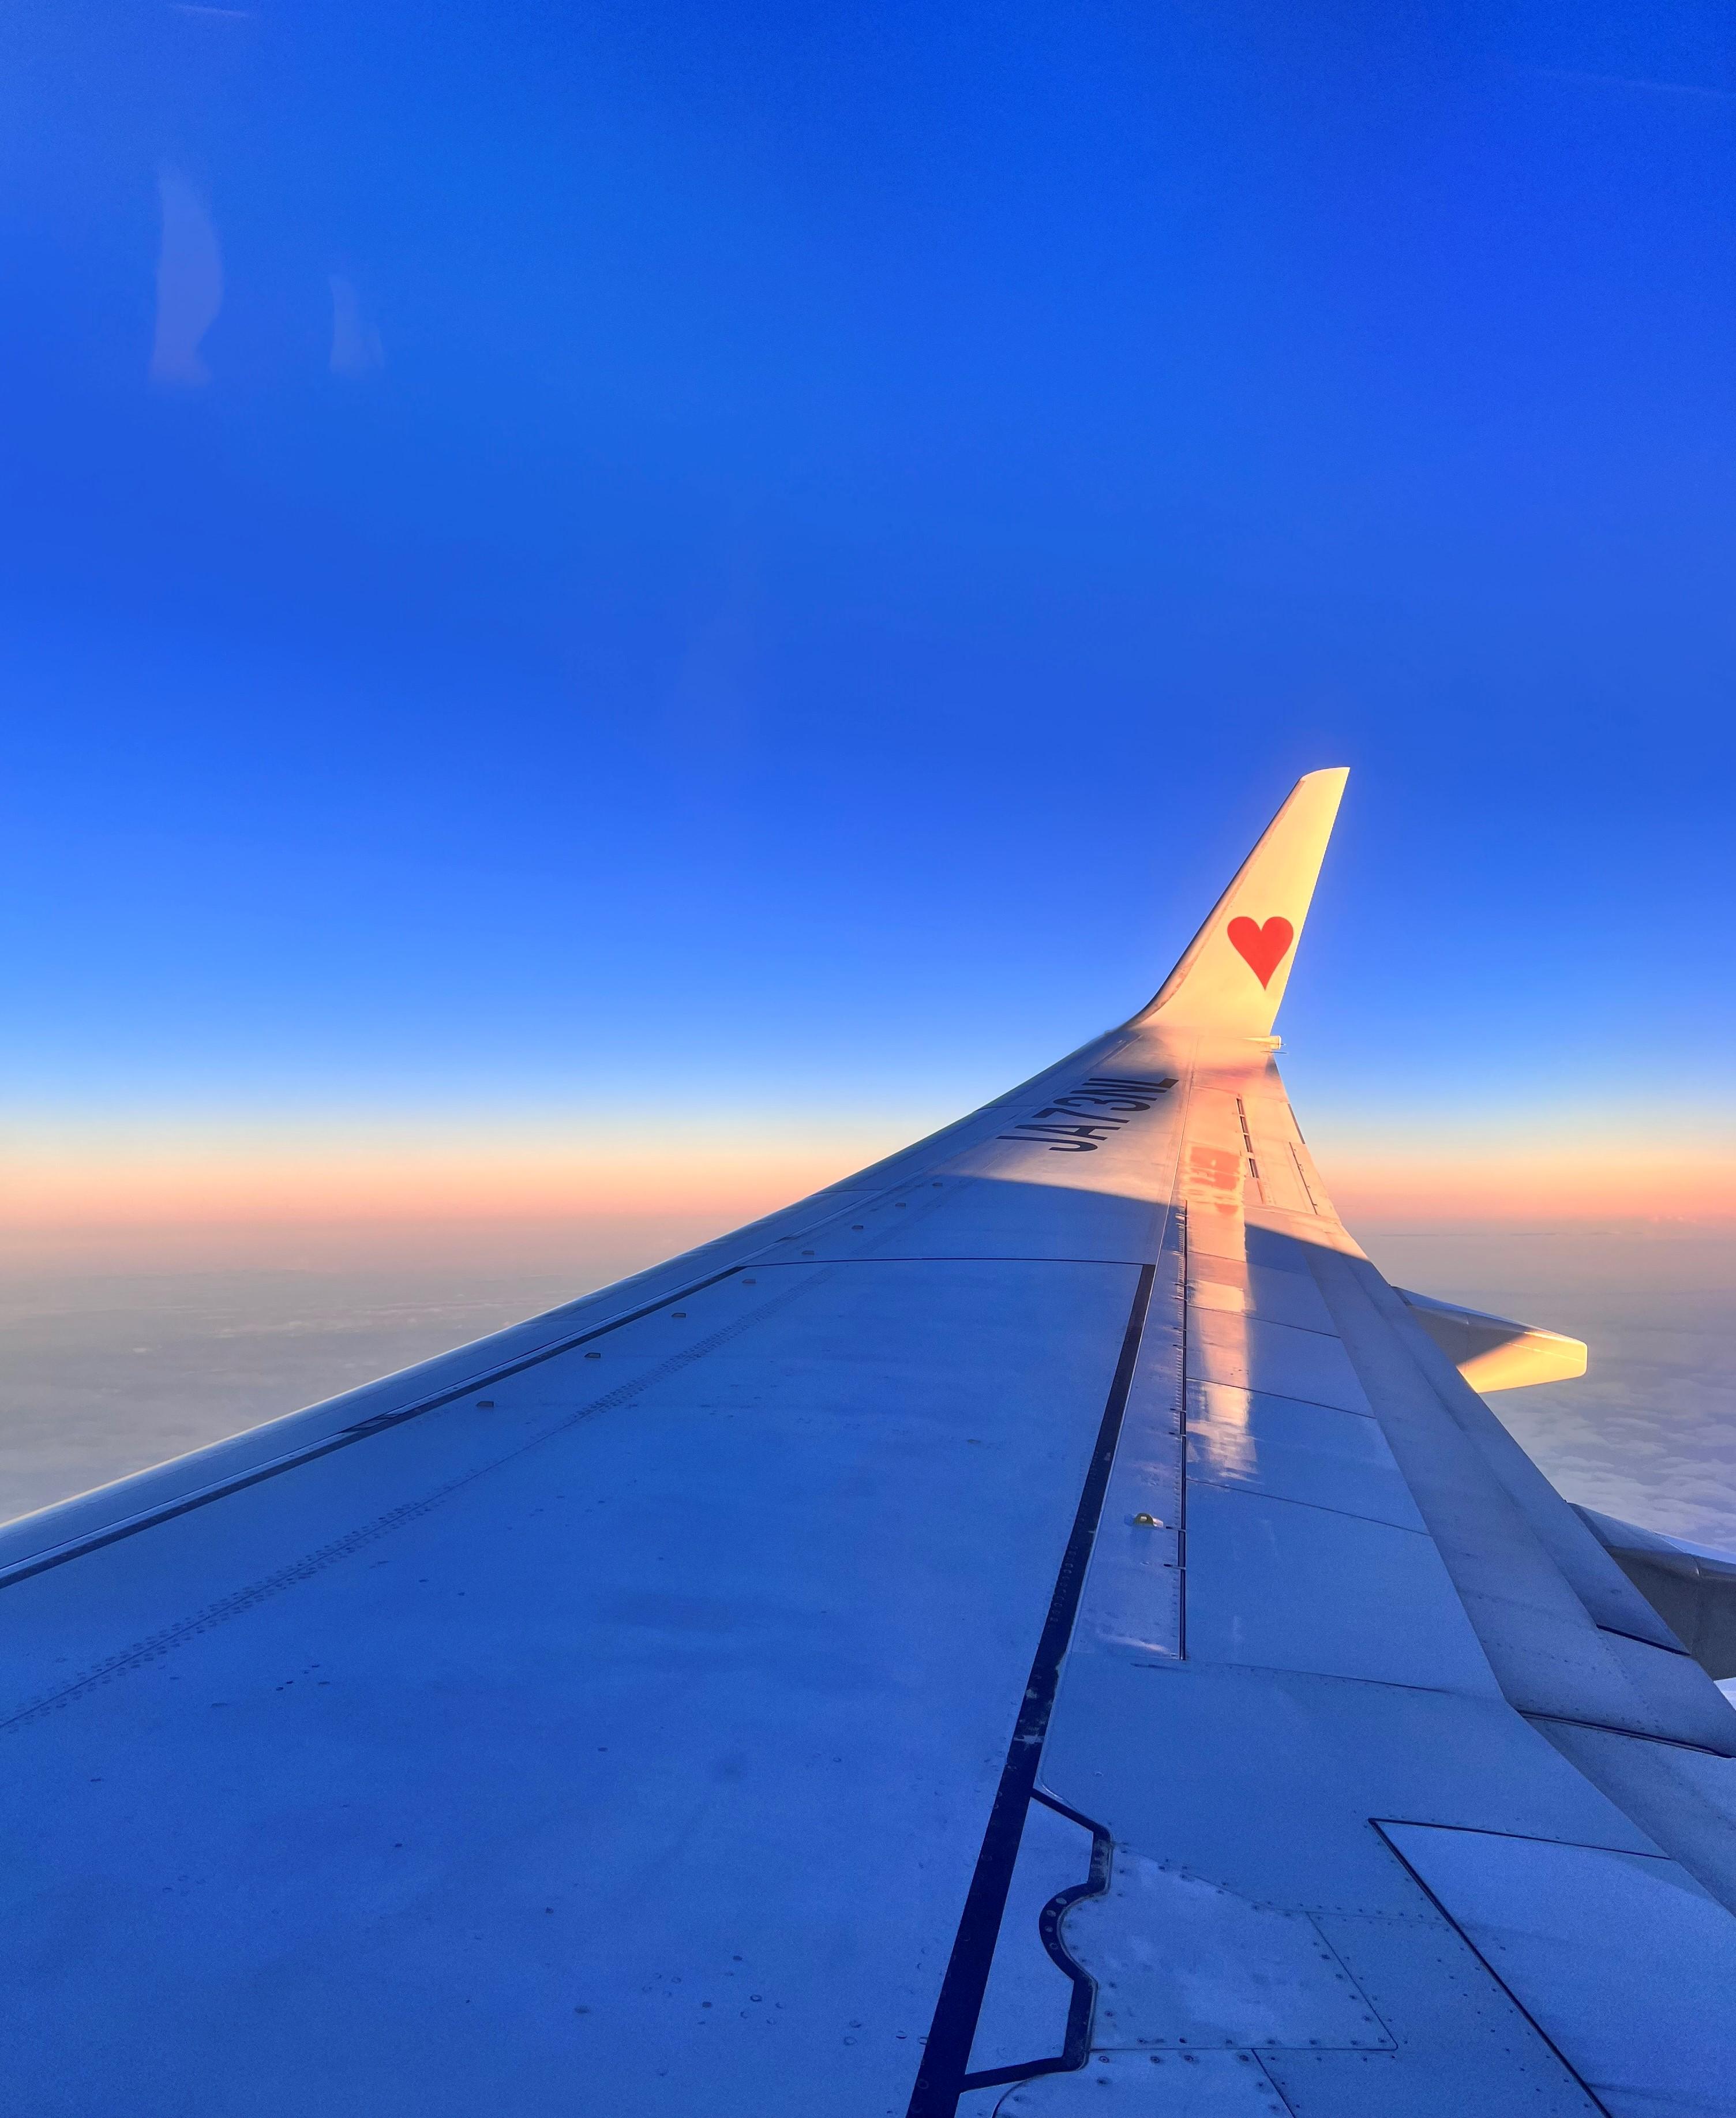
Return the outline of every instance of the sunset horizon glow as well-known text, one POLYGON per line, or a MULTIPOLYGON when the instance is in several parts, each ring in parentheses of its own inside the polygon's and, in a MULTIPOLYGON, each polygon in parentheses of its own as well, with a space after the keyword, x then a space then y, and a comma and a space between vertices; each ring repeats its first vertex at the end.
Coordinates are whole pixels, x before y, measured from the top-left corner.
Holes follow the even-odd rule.
MULTIPOLYGON (((529 1138, 522 1124, 471 1121, 463 1130, 407 1127, 300 1125, 287 1140, 255 1126, 141 1127, 130 1136, 15 1142, 7 1152, 8 1185, 0 1214, 0 1255, 21 1265, 35 1254, 62 1259, 112 1251, 147 1260, 155 1240, 167 1257, 222 1251, 225 1232, 245 1232, 249 1256, 267 1256, 316 1232, 347 1256, 391 1257, 484 1235, 491 1225, 544 1229, 666 1227, 687 1242, 729 1229, 849 1176, 956 1114, 910 1114, 828 1124, 818 1117, 775 1128, 750 1113, 724 1126, 691 1123, 658 1142, 626 1129, 607 1135, 576 1122, 529 1138)), ((1336 1203, 1353 1227, 1409 1221, 1422 1225, 1736 1224, 1736 1151, 1685 1147, 1678 1129, 1650 1140, 1581 1140, 1508 1126, 1481 1145, 1470 1137, 1458 1149, 1327 1123, 1308 1128, 1317 1161, 1336 1203)))
MULTIPOLYGON (((1724 590, 1733 308, 1723 94, 1652 94, 1648 82, 1711 81, 1712 16, 1422 18, 1374 10, 1312 37, 1285 11, 903 12, 571 16, 531 33, 468 1, 421 17, 162 9, 117 39, 26 0, 14 37, 19 210, 7 226, 16 462, 0 617, 9 682, 7 1081, 0 1090, 0 1256, 109 1269, 516 1254, 604 1275, 752 1219, 944 1126, 1146 1004, 1300 775, 1347 766, 1349 782, 1282 1006, 1283 1073, 1327 1185, 1352 1225, 1722 1224, 1736 1217, 1729 816, 1736 603, 1724 590)), ((1289 915, 1250 903, 1244 962, 1271 978, 1289 915)))

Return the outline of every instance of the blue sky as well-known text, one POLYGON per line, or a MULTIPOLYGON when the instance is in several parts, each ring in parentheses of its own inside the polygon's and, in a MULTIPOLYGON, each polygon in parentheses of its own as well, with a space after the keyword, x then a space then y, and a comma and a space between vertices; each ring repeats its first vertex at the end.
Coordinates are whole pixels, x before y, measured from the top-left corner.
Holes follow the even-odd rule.
POLYGON ((1310 1135, 1376 1155, 1405 1140, 1729 1155, 1736 418, 1736 30, 1715 6, 837 5, 215 7, 21 1, 0 32, 8 485, 0 615, 11 702, 4 739, 8 1131, 100 1163, 118 1140, 256 1139, 336 1157, 359 1127, 475 1140, 650 1140, 675 1122, 734 1140, 891 1139, 978 1100, 1144 1001, 1297 772, 1348 762, 1351 791, 1285 1017, 1290 1080, 1310 1135))

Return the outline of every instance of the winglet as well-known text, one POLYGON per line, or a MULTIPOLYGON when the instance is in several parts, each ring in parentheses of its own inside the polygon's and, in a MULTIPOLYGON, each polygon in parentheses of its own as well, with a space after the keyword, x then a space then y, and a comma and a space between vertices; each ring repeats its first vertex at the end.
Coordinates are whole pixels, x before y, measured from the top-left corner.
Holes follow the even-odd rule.
POLYGON ((1134 1020, 1251 1038, 1271 1034, 1348 775, 1348 768, 1328 768, 1307 774, 1297 784, 1154 1000, 1134 1020))

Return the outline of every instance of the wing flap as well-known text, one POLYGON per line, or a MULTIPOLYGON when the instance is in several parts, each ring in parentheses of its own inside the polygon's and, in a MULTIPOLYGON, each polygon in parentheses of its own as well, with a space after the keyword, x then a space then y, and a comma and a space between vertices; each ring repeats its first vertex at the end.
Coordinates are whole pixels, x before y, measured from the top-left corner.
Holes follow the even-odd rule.
POLYGON ((1697 1547, 1577 1505, 1575 1510, 1627 1576, 1711 1676, 1715 1680, 1736 1679, 1736 1556, 1697 1547))

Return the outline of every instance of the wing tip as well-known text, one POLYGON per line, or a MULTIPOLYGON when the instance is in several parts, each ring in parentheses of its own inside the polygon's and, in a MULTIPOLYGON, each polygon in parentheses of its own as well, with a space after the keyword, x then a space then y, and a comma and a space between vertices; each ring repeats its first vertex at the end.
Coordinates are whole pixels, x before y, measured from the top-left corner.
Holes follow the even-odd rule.
POLYGON ((1141 1024, 1164 1019, 1178 1027, 1216 1031, 1242 1037, 1270 1035, 1351 769, 1346 765, 1315 768, 1299 777, 1154 1000, 1132 1020, 1141 1024))

